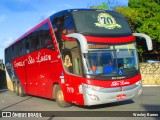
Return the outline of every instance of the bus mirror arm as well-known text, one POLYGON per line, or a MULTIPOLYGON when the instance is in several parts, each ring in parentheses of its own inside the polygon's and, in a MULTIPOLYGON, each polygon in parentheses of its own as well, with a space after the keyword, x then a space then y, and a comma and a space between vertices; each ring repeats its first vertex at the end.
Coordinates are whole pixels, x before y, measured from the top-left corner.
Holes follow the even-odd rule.
POLYGON ((133 33, 133 36, 141 37, 145 38, 148 50, 152 50, 153 48, 152 42, 151 38, 147 35, 142 33, 133 33))
POLYGON ((66 35, 66 37, 73 38, 75 38, 79 41, 82 53, 88 53, 88 46, 86 38, 81 34, 77 33, 73 33, 66 35))

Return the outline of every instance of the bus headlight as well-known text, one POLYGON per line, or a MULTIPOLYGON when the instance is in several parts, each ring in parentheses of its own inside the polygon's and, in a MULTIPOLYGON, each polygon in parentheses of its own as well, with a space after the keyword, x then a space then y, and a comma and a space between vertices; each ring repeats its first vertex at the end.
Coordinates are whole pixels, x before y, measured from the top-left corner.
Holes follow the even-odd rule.
POLYGON ((93 100, 97 100, 98 102, 99 98, 97 96, 92 94, 88 94, 89 98, 93 100))
POLYGON ((134 84, 138 85, 141 85, 142 83, 141 79, 140 81, 139 81, 134 84))

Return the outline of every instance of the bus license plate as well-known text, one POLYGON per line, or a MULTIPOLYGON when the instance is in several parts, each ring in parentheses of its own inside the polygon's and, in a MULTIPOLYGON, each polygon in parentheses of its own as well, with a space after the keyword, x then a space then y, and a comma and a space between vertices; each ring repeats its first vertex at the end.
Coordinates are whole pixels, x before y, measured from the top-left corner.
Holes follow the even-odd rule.
POLYGON ((116 98, 118 99, 116 100, 121 100, 126 99, 126 94, 120 94, 119 95, 118 94, 116 98))

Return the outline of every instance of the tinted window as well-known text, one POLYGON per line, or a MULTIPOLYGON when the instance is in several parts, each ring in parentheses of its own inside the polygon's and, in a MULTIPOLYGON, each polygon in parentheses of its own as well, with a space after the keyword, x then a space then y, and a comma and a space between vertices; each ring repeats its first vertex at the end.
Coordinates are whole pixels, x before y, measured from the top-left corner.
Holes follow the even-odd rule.
POLYGON ((22 56, 22 41, 19 41, 16 45, 17 50, 16 53, 17 53, 16 57, 18 57, 22 56))
POLYGON ((6 63, 11 61, 12 57, 10 56, 12 56, 11 53, 11 47, 10 47, 6 49, 5 52, 5 61, 6 63))
POLYGON ((16 56, 16 52, 15 43, 12 47, 12 51, 11 49, 12 55, 13 60, 16 56))
POLYGON ((37 29, 33 32, 29 34, 27 38, 26 47, 28 46, 29 48, 27 51, 27 53, 33 52, 40 49, 45 48, 52 49, 54 48, 50 32, 48 23, 45 24, 39 28, 37 29))
POLYGON ((22 56, 28 53, 30 53, 43 48, 54 49, 54 48, 50 32, 48 23, 45 24, 29 34, 29 35, 25 37, 16 43, 11 46, 12 47, 7 48, 5 52, 6 56, 5 56, 6 61, 8 61, 15 58, 22 56))
MULTIPOLYGON (((23 38, 22 43, 22 55, 25 55, 27 52, 26 42, 26 38, 23 38)), ((29 48, 29 47, 28 46, 28 48, 29 48)))
POLYGON ((74 33, 75 32, 75 28, 74 24, 73 19, 70 15, 62 15, 56 18, 54 18, 52 23, 55 33, 56 36, 58 41, 58 43, 61 39, 62 34, 67 34, 74 33))
POLYGON ((82 63, 81 58, 79 44, 77 41, 64 41, 63 44, 62 54, 63 64, 66 71, 70 73, 78 75, 82 75, 82 71, 81 64, 82 63))
POLYGON ((124 17, 120 14, 116 12, 106 11, 73 11, 73 17, 74 19, 77 32, 79 32, 86 35, 94 35, 99 36, 97 35, 104 36, 125 36, 133 34, 128 23, 124 17))

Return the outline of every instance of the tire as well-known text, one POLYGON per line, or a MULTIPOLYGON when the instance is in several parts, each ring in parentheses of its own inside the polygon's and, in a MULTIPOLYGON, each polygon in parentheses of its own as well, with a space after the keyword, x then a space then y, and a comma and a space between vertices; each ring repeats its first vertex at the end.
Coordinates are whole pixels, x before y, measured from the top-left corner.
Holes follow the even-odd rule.
POLYGON ((16 83, 14 81, 13 85, 13 89, 15 93, 16 86, 16 83))
POLYGON ((18 97, 19 94, 18 89, 18 83, 14 83, 14 91, 18 97))
POLYGON ((59 107, 61 107, 65 108, 71 106, 71 104, 65 101, 64 98, 63 92, 58 84, 55 89, 55 99, 59 107))
POLYGON ((21 85, 19 83, 18 86, 18 90, 19 96, 24 97, 25 95, 24 90, 23 90, 21 85))

